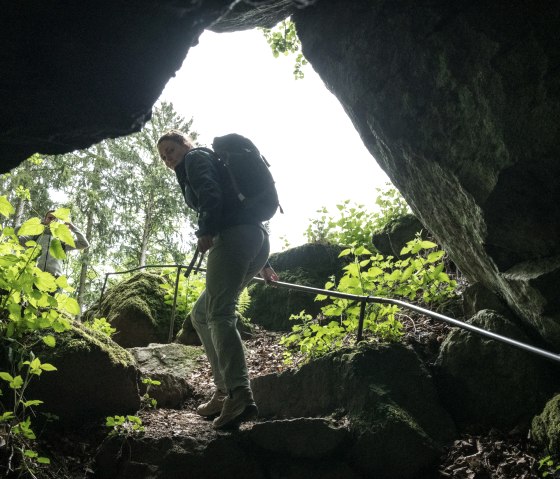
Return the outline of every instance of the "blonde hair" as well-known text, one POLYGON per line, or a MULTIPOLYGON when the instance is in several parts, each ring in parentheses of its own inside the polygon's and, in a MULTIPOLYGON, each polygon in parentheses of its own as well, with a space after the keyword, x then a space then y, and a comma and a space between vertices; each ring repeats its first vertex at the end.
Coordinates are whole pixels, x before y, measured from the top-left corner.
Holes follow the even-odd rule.
POLYGON ((157 147, 163 141, 167 140, 172 141, 181 145, 187 146, 190 150, 194 147, 191 139, 186 134, 179 130, 175 129, 171 129, 166 132, 159 138, 157 142, 157 147))

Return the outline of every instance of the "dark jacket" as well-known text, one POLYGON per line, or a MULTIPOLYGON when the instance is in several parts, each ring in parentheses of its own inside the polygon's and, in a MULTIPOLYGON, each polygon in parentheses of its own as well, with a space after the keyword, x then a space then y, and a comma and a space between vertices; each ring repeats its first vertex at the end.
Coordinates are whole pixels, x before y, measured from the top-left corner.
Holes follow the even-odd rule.
POLYGON ((194 149, 187 153, 182 161, 175 169, 177 178, 187 205, 198 213, 198 229, 195 233, 197 237, 208 235, 212 236, 229 227, 242 224, 256 224, 266 231, 262 223, 250 217, 237 198, 230 179, 226 177, 227 173, 218 163, 211 153, 202 149, 194 149))

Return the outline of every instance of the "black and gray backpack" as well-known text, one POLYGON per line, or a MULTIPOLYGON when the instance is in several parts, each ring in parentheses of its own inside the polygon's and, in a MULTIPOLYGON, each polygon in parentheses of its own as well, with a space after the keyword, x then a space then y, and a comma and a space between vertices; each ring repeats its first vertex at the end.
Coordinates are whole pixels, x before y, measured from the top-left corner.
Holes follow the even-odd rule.
POLYGON ((248 211, 252 217, 261 222, 270 220, 279 208, 282 213, 274 180, 269 169, 270 165, 262 155, 252 141, 238 134, 233 133, 223 136, 214 138, 212 145, 213 150, 219 161, 223 166, 231 182, 234 192, 242 207, 248 211))

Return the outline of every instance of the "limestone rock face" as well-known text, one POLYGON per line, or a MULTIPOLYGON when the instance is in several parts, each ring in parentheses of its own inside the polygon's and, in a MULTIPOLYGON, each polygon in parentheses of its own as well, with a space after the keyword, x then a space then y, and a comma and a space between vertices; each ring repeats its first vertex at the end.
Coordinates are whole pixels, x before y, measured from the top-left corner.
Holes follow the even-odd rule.
POLYGON ((337 96, 370 152, 398 188, 420 220, 446 250, 462 272, 503 299, 516 315, 558 350, 560 346, 560 304, 557 293, 560 280, 560 121, 559 31, 560 3, 554 0, 474 2, 466 0, 429 2, 372 0, 269 0, 261 2, 235 2, 231 0, 203 0, 192 2, 100 0, 93 5, 62 2, 47 5, 26 0, 5 4, 0 21, 2 87, 0 93, 3 114, 0 123, 0 171, 7 171, 34 152, 53 154, 86 147, 102 139, 132 133, 150 118, 152 106, 205 27, 220 31, 267 25, 291 11, 307 58, 332 92, 337 96))

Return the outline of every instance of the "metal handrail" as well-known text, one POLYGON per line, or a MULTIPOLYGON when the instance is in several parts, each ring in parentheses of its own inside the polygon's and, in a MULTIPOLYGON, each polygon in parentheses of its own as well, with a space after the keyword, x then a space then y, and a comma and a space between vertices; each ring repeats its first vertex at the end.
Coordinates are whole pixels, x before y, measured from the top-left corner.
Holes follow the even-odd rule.
MULTIPOLYGON (((365 307, 367 303, 391 304, 407 308, 433 318, 480 335, 509 345, 560 363, 560 355, 484 329, 400 300, 373 296, 364 296, 323 289, 277 281, 266 282, 263 278, 255 277, 251 281, 272 285, 270 286, 294 290, 316 295, 318 294, 352 300, 360 302, 360 314, 357 337, 357 342, 361 341, 363 336, 363 327, 365 315, 365 307)), ((122 272, 114 273, 106 273, 106 276, 101 296, 102 298, 108 274, 122 274, 150 267, 174 267, 178 268, 170 329, 171 335, 174 325, 176 302, 180 272, 182 268, 188 268, 184 265, 147 265, 122 272)), ((197 267, 193 269, 200 272, 206 272, 205 268, 197 267)))

